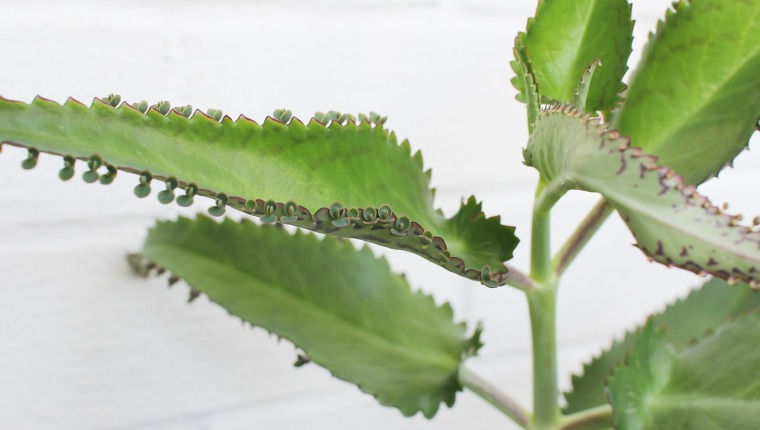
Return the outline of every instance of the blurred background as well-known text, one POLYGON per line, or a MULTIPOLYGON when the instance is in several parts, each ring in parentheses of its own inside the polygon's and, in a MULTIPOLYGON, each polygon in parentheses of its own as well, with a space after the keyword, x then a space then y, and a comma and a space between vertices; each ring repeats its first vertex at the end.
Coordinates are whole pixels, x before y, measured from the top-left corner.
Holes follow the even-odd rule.
MULTIPOLYGON (((308 118, 316 111, 378 112, 389 117, 386 126, 424 153, 426 168, 432 167, 438 206, 451 216, 462 199, 472 194, 483 200, 486 215, 501 215, 504 223, 515 225, 522 242, 512 263, 527 268, 530 214, 537 173, 522 165, 521 149, 528 140, 524 106, 515 101, 509 64, 513 39, 536 9, 534 1, 462 0, 229 0, 209 1, 0 0, 0 96, 29 103, 36 94, 61 102, 70 96, 88 104, 94 98, 118 92, 126 102, 170 100, 173 106, 192 104, 195 109, 220 108, 235 119, 240 113, 259 121, 277 108, 290 108, 297 117, 308 118)), ((0 429, 206 430, 263 429, 455 429, 475 425, 481 430, 512 428, 506 418, 470 393, 460 394, 453 409, 443 408, 431 422, 418 415, 410 420, 313 364, 294 370, 296 352, 291 344, 246 327, 203 297, 188 306, 185 284, 167 290, 165 279, 142 280, 131 274, 123 256, 140 248, 146 229, 157 219, 203 211, 211 203, 200 201, 189 211, 159 204, 154 197, 138 201, 131 192, 138 178, 122 173, 109 188, 76 180, 64 183, 56 179, 62 160, 43 155, 36 170, 24 171, 19 165, 26 152, 5 146, 0 163, 0 429)), ((568 389, 571 374, 612 340, 702 281, 692 274, 648 263, 619 219, 613 216, 565 275, 558 310, 561 385, 568 389)), ((528 315, 522 294, 508 287, 492 290, 454 276, 412 255, 380 249, 397 272, 405 272, 412 285, 453 304, 458 320, 483 323, 485 347, 470 366, 527 405, 531 401, 528 315)), ((750 219, 760 212, 758 174, 760 158, 756 151, 739 156, 736 166, 702 188, 716 203, 731 202, 731 213, 744 213, 750 219)), ((561 201, 553 213, 554 245, 558 247, 598 198, 577 191, 561 201)), ((632 65, 670 0, 643 0, 634 4, 635 35, 632 65)))

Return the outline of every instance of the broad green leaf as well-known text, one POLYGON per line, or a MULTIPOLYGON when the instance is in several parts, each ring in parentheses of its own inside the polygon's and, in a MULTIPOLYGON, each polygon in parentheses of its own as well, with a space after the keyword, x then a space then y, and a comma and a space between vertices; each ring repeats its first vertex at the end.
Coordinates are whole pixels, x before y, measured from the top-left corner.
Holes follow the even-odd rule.
POLYGON ((672 265, 701 274, 710 274, 731 282, 744 281, 754 288, 758 285, 760 265, 760 232, 738 224, 741 217, 726 215, 670 169, 657 165, 655 157, 642 154, 641 150, 630 146, 628 138, 623 138, 615 131, 609 132, 594 119, 584 115, 570 106, 554 106, 541 113, 525 150, 526 164, 535 167, 549 184, 546 188, 562 192, 572 188, 601 193, 617 210, 637 240, 637 246, 652 259, 668 266, 672 265))
POLYGON ((675 351, 664 339, 665 335, 649 324, 643 330, 636 347, 627 358, 625 364, 614 371, 608 383, 609 397, 615 413, 614 420, 616 430, 670 430, 677 429, 716 430, 721 429, 744 430, 756 429, 760 420, 760 350, 760 313, 755 312, 736 320, 725 323, 712 334, 681 351, 675 351))
POLYGON ((451 407, 460 388, 457 376, 460 363, 479 349, 479 331, 471 338, 465 338, 465 325, 452 323, 453 314, 449 304, 437 307, 432 298, 420 292, 411 292, 404 278, 391 273, 386 262, 373 256, 367 248, 358 251, 348 242, 329 237, 319 241, 315 236, 298 232, 294 235, 274 226, 258 226, 247 220, 239 223, 226 219, 220 224, 209 218, 201 217, 195 220, 181 218, 175 222, 161 222, 151 229, 142 250, 142 258, 184 280, 198 293, 202 293, 234 315, 291 341, 307 354, 309 360, 327 368, 338 378, 351 382, 386 405, 397 407, 407 416, 422 411, 426 417, 433 417, 442 401, 451 407))
MULTIPOLYGON (((633 24, 631 17, 631 6, 627 0, 539 0, 535 18, 529 19, 526 33, 520 36, 530 57, 531 65, 540 94, 548 99, 564 102, 572 102, 581 76, 589 65, 596 60, 601 60, 601 66, 594 74, 585 108, 589 111, 601 110, 606 111, 614 109, 620 102, 619 94, 625 87, 621 80, 627 69, 627 59, 631 52, 633 24)), ((522 94, 525 87, 518 87, 522 94)))
MULTIPOLYGON (((752 310, 760 309, 760 294, 742 286, 729 287, 723 280, 713 279, 704 284, 701 288, 690 293, 689 296, 670 305, 662 312, 651 317, 651 322, 657 329, 663 329, 664 340, 676 350, 681 351, 706 332, 714 330, 723 323, 752 310)), ((572 377, 572 391, 565 394, 567 405, 564 413, 575 413, 608 403, 605 394, 606 381, 613 369, 623 362, 627 353, 634 349, 642 330, 640 329, 626 334, 622 340, 614 342, 610 348, 584 366, 582 375, 572 377)))
POLYGON ((286 111, 275 111, 280 120, 270 117, 260 125, 242 116, 236 122, 217 111, 209 111, 215 118, 196 111, 193 116, 189 106, 170 110, 166 101, 149 108, 145 102, 132 106, 113 97, 105 101, 96 99, 90 108, 70 98, 63 106, 38 97, 29 105, 0 98, 0 140, 29 148, 30 156, 23 167, 33 167, 38 153, 43 152, 65 156, 61 179, 71 179, 75 160, 86 160, 89 170, 82 175, 86 181, 111 182, 117 170, 140 174, 140 183, 134 191, 140 198, 149 195, 151 180, 163 181, 157 198, 163 203, 172 203, 178 190, 177 204, 190 205, 194 195, 211 197, 217 204, 208 211, 219 216, 229 207, 260 217, 265 222, 281 222, 323 233, 369 241, 386 247, 411 251, 453 272, 492 286, 503 284, 506 276, 504 261, 510 259, 518 241, 513 228, 501 225, 498 217, 485 218, 478 203, 472 198, 463 204, 458 214, 449 220, 433 207, 433 192, 429 187, 430 171, 423 172, 421 153, 412 154, 407 140, 398 145, 395 134, 382 129, 383 119, 373 117, 359 121, 331 112, 304 124, 286 111))
POLYGON ((672 168, 689 183, 698 184, 715 174, 745 148, 760 116, 760 1, 700 0, 675 3, 676 13, 668 10, 665 20, 658 25, 656 34, 652 35, 632 78, 622 108, 616 113, 612 126, 628 137, 645 152, 657 156, 661 164, 672 168))

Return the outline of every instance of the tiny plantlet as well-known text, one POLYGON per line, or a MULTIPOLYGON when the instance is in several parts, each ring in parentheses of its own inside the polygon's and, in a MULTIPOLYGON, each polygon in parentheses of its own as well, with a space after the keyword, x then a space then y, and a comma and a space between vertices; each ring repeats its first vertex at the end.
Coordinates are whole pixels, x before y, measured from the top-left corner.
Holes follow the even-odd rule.
POLYGON ((519 240, 508 220, 486 216, 473 196, 450 218, 437 209, 421 154, 384 127, 387 118, 376 113, 352 115, 328 110, 303 121, 282 108, 260 122, 226 116, 221 109, 194 110, 192 106, 123 101, 117 94, 94 100, 89 107, 71 98, 61 104, 38 96, 29 104, 0 98, 0 143, 28 151, 22 169, 34 169, 40 156, 60 157, 59 179, 109 185, 119 172, 133 176, 135 196, 184 207, 204 205, 207 215, 160 222, 151 228, 141 250, 127 258, 137 275, 165 275, 170 285, 182 281, 190 287, 190 301, 203 294, 235 316, 292 342, 299 348, 296 367, 313 362, 405 415, 434 416, 442 405, 453 406, 458 392, 468 388, 522 428, 534 430, 630 429, 757 429, 760 419, 760 218, 747 222, 710 202, 697 188, 741 154, 760 123, 760 0, 682 0, 673 4, 650 38, 640 61, 624 84, 634 25, 628 0, 539 0, 535 16, 515 39, 512 82, 526 108, 529 137, 522 154, 513 154, 539 173, 531 226, 519 228, 530 235, 519 240), (562 400, 557 380, 556 301, 563 274, 606 219, 616 212, 632 233, 643 258, 710 278, 690 295, 652 316, 585 365, 562 400), (349 238, 412 254, 486 288, 516 288, 527 296, 533 340, 533 405, 520 405, 509 394, 509 387, 496 387, 469 369, 467 361, 481 349, 481 331, 493 328, 454 323, 452 309, 417 291, 366 248, 356 250, 349 238), (551 254, 550 218, 554 205, 571 189, 598 194, 601 199, 555 255, 551 254), (517 246, 530 246, 530 267, 522 269, 508 263, 517 246), (225 217, 235 210, 249 216, 238 222, 225 217))

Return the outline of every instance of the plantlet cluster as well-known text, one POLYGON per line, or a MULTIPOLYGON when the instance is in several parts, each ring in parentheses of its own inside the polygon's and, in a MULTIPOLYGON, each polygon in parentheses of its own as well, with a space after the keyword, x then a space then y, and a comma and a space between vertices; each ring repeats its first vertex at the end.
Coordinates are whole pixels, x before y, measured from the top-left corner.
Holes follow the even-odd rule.
POLYGON ((119 171, 138 176, 134 194, 141 199, 155 193, 160 203, 189 207, 200 197, 211 199, 208 215, 223 218, 230 208, 259 220, 220 221, 204 216, 159 222, 149 233, 141 251, 128 259, 140 275, 168 273, 169 285, 182 281, 190 285, 190 300, 202 294, 243 320, 291 341, 303 351, 296 365, 312 361, 406 415, 434 416, 442 404, 453 406, 458 390, 470 389, 523 428, 535 430, 604 429, 755 429, 760 421, 760 353, 755 346, 760 338, 760 218, 743 225, 741 216, 729 215, 698 192, 698 186, 734 160, 760 125, 760 1, 682 0, 666 12, 627 84, 623 83, 632 41, 631 5, 625 0, 539 0, 535 16, 515 39, 512 81, 526 107, 530 136, 522 155, 525 164, 539 172, 530 238, 531 260, 528 272, 507 264, 519 242, 513 227, 483 213, 481 204, 471 196, 450 219, 434 206, 434 194, 420 154, 383 127, 387 119, 375 113, 355 116, 330 110, 303 122, 282 108, 260 123, 241 116, 235 121, 220 110, 194 111, 191 106, 171 107, 170 103, 124 102, 116 95, 94 100, 90 107, 70 98, 63 105, 37 96, 30 104, 0 98, 0 142, 28 150, 22 168, 33 169, 41 153, 61 157, 60 180, 70 181, 81 167, 84 182, 111 184, 119 171), (562 275, 611 213, 618 212, 647 259, 713 278, 685 299, 668 307, 587 364, 560 407, 557 379, 556 301, 562 275), (482 347, 480 326, 470 330, 453 320, 453 310, 412 289, 366 248, 355 250, 346 237, 415 254, 455 274, 492 288, 508 285, 526 293, 532 327, 534 400, 530 411, 470 370, 465 362, 482 347), (554 205, 571 189, 597 193, 602 198, 555 255, 551 254, 550 218, 554 205), (295 234, 275 226, 284 224, 300 228, 295 234), (303 230, 324 234, 321 240, 303 230))

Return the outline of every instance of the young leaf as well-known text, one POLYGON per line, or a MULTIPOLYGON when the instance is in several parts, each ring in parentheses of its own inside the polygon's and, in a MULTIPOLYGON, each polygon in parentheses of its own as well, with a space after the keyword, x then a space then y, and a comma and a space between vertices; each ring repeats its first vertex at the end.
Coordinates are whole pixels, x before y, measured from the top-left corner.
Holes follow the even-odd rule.
POLYGON ((664 335, 649 324, 643 329, 636 347, 626 360, 626 364, 615 370, 610 378, 608 386, 610 402, 613 407, 615 428, 623 430, 722 429, 755 429, 760 421, 760 385, 758 381, 758 364, 760 360, 760 349, 756 347, 760 339, 760 313, 756 312, 718 327, 714 334, 679 352, 672 350, 664 339, 664 335))
POLYGON ((536 85, 536 79, 532 69, 530 60, 527 52, 521 39, 521 34, 515 38, 515 45, 513 49, 515 59, 510 63, 512 68, 516 75, 512 80, 513 85, 520 91, 516 98, 520 101, 526 104, 529 132, 532 132, 541 106, 540 102, 541 98, 536 85))
POLYGON ((453 314, 449 304, 437 307, 432 298, 420 292, 413 293, 402 276, 392 274, 385 260, 375 258, 367 248, 357 251, 349 242, 327 237, 320 241, 313 235, 298 232, 294 235, 273 226, 258 226, 249 221, 238 223, 226 219, 221 224, 204 217, 193 220, 181 218, 175 222, 161 222, 151 229, 142 250, 142 256, 154 265, 173 272, 172 279, 183 278, 192 288, 196 295, 202 293, 234 315, 291 341, 305 352, 308 360, 325 367, 337 377, 355 384, 363 391, 373 395, 383 404, 399 408, 407 417, 421 411, 427 417, 433 417, 442 402, 451 406, 461 388, 457 377, 460 363, 479 349, 479 331, 469 339, 465 337, 465 325, 452 323, 453 314))
POLYGON ((626 101, 615 116, 612 125, 644 151, 659 157, 661 163, 673 169, 690 184, 697 184, 716 174, 745 148, 760 116, 760 11, 760 1, 699 0, 677 2, 675 12, 668 10, 665 20, 658 25, 656 34, 652 35, 625 95, 626 101))
POLYGON ((468 200, 453 219, 447 219, 433 207, 433 193, 429 186, 430 171, 423 172, 420 152, 412 156, 408 142, 398 144, 395 135, 383 129, 384 118, 374 114, 357 124, 352 118, 332 111, 304 124, 285 110, 279 110, 260 125, 244 117, 234 121, 214 109, 214 118, 197 111, 189 119, 190 109, 170 110, 167 101, 155 106, 122 104, 117 107, 97 98, 89 108, 70 98, 63 106, 38 97, 29 105, 0 98, 0 140, 29 148, 28 167, 32 168, 40 151, 65 156, 61 178, 71 178, 75 158, 89 163, 85 179, 100 179, 104 184, 112 181, 117 169, 141 175, 135 193, 139 198, 150 194, 152 180, 165 181, 157 198, 164 204, 176 200, 182 206, 191 205, 195 195, 211 197, 216 203, 209 211, 212 215, 223 215, 226 206, 260 217, 265 223, 281 222, 323 233, 366 240, 386 247, 410 251, 466 277, 492 285, 505 283, 506 271, 503 262, 509 259, 518 242, 513 228, 501 225, 498 217, 486 219, 475 199, 468 200), (483 267, 489 267, 490 279, 482 278, 483 267))
MULTIPOLYGON (((690 293, 689 296, 670 305, 662 312, 651 317, 651 322, 656 329, 663 329, 664 340, 677 351, 682 350, 705 333, 715 329, 723 323, 749 311, 760 309, 760 293, 741 287, 729 287, 723 280, 713 279, 704 284, 701 288, 690 293)), ((570 414, 606 404, 605 390, 606 382, 613 369, 623 362, 627 353, 634 349, 643 331, 640 329, 626 334, 622 340, 614 342, 610 348, 584 366, 583 375, 572 377, 573 389, 564 395, 567 403, 565 413, 570 414)))
POLYGON ((760 279, 760 232, 738 225, 741 217, 726 215, 669 168, 658 166, 655 157, 642 154, 640 148, 630 147, 628 139, 620 137, 616 131, 609 132, 594 119, 584 115, 570 106, 554 106, 541 113, 526 148, 526 164, 536 167, 550 186, 562 191, 575 188, 600 193, 615 207, 637 240, 637 246, 652 259, 668 266, 672 265, 701 274, 709 273, 730 282, 743 281, 756 288, 760 279))
POLYGON ((631 50, 633 23, 631 19, 631 6, 627 0, 539 0, 535 18, 529 20, 525 34, 520 36, 530 57, 531 65, 540 94, 548 99, 564 102, 572 102, 581 76, 589 65, 596 60, 601 60, 601 67, 595 71, 586 106, 587 111, 612 110, 619 104, 619 94, 625 87, 621 80, 627 69, 627 60, 631 50))

